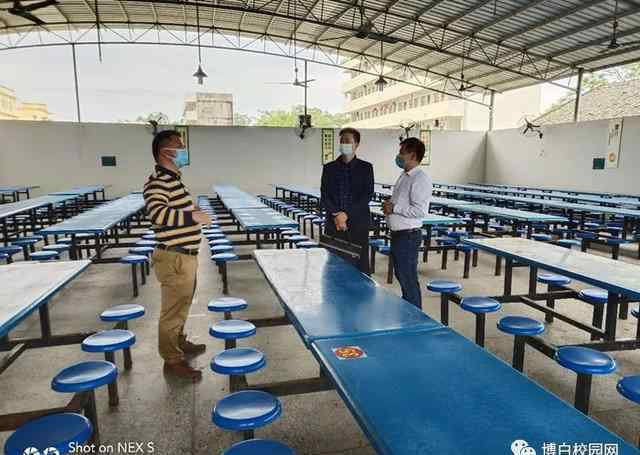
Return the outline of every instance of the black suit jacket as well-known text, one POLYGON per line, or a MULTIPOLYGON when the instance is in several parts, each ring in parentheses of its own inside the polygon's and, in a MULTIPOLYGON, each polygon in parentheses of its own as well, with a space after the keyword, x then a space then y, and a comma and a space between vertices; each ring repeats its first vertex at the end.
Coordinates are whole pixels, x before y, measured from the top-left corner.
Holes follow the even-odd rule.
MULTIPOLYGON (((351 209, 347 210, 348 220, 348 226, 354 228, 368 228, 370 224, 370 214, 369 205, 374 193, 374 176, 372 164, 355 157, 351 163, 351 183, 352 205, 351 209)), ((326 213, 326 226, 331 230, 335 230, 332 214, 340 212, 339 175, 339 167, 344 165, 341 157, 325 165, 324 164, 321 183, 321 204, 326 213)))

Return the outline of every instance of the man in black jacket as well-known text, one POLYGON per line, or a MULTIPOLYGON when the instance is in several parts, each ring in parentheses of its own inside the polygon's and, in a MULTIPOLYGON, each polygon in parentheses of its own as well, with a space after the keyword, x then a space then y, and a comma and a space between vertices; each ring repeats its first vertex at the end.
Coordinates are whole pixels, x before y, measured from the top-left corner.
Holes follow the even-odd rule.
POLYGON ((374 181, 373 166, 368 162, 360 159, 355 155, 360 143, 360 133, 356 129, 346 128, 340 131, 340 155, 336 160, 324 165, 321 184, 321 198, 322 206, 326 213, 325 231, 328 235, 348 241, 361 247, 361 252, 358 268, 364 273, 369 274, 369 247, 368 243, 371 220, 369 204, 374 192, 374 181))

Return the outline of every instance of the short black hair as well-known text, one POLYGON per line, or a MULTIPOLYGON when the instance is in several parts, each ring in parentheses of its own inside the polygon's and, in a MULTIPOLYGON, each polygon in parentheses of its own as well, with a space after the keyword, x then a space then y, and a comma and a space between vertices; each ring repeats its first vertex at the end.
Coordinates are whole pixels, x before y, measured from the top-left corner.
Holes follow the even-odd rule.
POLYGON ((153 156, 156 162, 158 161, 158 157, 160 152, 160 149, 166 145, 172 138, 177 137, 181 137, 180 133, 175 130, 165 130, 157 133, 154 137, 152 144, 152 150, 153 156))
POLYGON ((406 151, 416 153, 416 158, 418 162, 422 162, 425 154, 425 146, 423 142, 419 139, 414 137, 410 137, 403 140, 400 144, 400 146, 405 148, 406 151))
POLYGON ((354 139, 356 144, 359 144, 361 139, 361 135, 359 131, 355 128, 347 127, 348 128, 343 128, 339 133, 339 137, 341 137, 346 134, 351 134, 354 139))

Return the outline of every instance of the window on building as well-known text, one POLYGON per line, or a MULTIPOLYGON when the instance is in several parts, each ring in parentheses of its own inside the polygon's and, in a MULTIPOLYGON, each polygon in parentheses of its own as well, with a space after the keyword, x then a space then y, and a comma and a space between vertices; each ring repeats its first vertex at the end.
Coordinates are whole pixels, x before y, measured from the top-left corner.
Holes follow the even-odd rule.
POLYGON ((401 110, 407 110, 407 102, 405 102, 407 101, 403 102, 403 109, 401 110))
POLYGON ((421 106, 425 106, 426 104, 426 96, 422 96, 421 99, 421 106))

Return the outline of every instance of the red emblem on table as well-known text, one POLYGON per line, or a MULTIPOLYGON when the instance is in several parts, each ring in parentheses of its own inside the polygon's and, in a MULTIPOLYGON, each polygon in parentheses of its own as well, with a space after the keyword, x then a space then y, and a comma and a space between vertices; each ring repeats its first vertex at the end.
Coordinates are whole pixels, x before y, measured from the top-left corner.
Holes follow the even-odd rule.
POLYGON ((333 351, 337 358, 343 360, 351 360, 356 359, 363 358, 367 357, 365 352, 361 348, 357 346, 348 346, 344 347, 334 348, 333 351))

